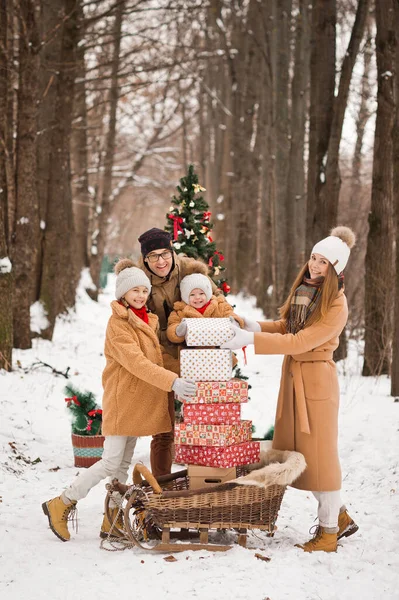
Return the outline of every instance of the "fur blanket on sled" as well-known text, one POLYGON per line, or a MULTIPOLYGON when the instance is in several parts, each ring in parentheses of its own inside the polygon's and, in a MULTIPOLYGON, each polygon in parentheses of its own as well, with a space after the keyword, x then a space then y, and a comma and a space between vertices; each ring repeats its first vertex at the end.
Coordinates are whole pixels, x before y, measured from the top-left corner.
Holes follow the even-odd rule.
POLYGON ((234 483, 245 485, 254 485, 260 487, 266 487, 277 484, 285 486, 294 482, 306 468, 305 458, 301 453, 293 451, 284 451, 271 449, 273 450, 260 452, 260 461, 250 467, 251 471, 250 473, 234 480, 234 483))

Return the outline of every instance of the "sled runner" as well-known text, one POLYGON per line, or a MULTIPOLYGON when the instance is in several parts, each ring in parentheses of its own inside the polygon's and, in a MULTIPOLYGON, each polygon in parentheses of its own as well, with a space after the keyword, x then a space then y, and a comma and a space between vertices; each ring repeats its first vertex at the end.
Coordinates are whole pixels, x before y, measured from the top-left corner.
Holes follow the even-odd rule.
POLYGON ((268 537, 273 537, 279 510, 287 485, 293 482, 306 467, 304 457, 300 453, 271 450, 261 454, 261 461, 256 465, 237 468, 238 479, 209 488, 189 490, 189 480, 186 469, 156 479, 144 465, 136 464, 133 474, 133 485, 127 487, 116 480, 109 486, 105 504, 105 510, 113 527, 109 535, 127 541, 143 550, 161 552, 176 552, 190 550, 227 551, 233 546, 213 544, 209 540, 209 531, 214 530, 231 530, 237 532, 237 543, 245 548, 248 530, 263 530, 268 537), (118 503, 123 514, 123 529, 117 527, 117 518, 111 518, 110 498, 118 503))

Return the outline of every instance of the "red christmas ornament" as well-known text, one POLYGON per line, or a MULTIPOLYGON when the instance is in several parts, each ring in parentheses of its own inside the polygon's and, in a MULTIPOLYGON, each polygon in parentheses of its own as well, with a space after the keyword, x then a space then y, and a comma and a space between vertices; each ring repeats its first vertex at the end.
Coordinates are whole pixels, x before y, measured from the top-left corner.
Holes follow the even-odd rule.
POLYGON ((207 211, 203 213, 203 220, 208 220, 209 222, 212 213, 209 211, 207 211))
POLYGON ((228 282, 223 282, 222 287, 222 291, 227 294, 230 292, 231 288, 227 283, 228 282))

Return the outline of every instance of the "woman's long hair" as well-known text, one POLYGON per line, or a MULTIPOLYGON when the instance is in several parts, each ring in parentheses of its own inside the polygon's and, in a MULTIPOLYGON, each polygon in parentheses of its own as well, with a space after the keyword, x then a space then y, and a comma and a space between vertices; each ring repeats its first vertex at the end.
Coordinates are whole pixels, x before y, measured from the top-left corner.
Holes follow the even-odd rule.
MULTIPOLYGON (((335 270, 331 263, 328 263, 327 273, 321 287, 321 295, 312 313, 306 322, 305 327, 306 327, 321 320, 326 315, 338 293, 338 278, 335 270)), ((291 302, 296 290, 303 281, 304 276, 309 276, 308 267, 308 263, 307 261, 299 272, 292 286, 288 296, 284 303, 279 309, 279 315, 282 320, 288 321, 291 307, 291 302)))

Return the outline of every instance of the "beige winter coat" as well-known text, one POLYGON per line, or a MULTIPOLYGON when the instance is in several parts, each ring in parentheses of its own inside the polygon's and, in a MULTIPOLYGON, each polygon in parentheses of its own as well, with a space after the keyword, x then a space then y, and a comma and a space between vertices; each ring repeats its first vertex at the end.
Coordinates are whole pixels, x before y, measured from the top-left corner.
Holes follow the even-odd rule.
POLYGON ((315 491, 332 491, 341 489, 341 472, 337 446, 338 427, 339 390, 336 366, 332 359, 333 353, 339 343, 339 336, 346 324, 348 313, 346 298, 341 289, 326 316, 319 322, 305 328, 294 335, 285 333, 285 321, 267 322, 261 323, 262 333, 255 333, 255 354, 285 354, 284 358, 276 416, 273 448, 281 450, 294 450, 303 454, 308 467, 293 485, 300 489, 315 491))
POLYGON ((102 431, 104 435, 139 436, 152 435, 171 431, 172 425, 168 410, 167 392, 171 391, 173 382, 178 376, 163 367, 162 350, 157 336, 158 322, 156 315, 149 314, 149 324, 145 323, 131 311, 114 300, 111 304, 112 313, 107 326, 105 345, 106 366, 102 377, 104 392, 102 405, 103 409, 103 420, 102 431))
MULTIPOLYGON (((151 293, 147 303, 148 308, 158 316, 160 325, 160 341, 165 351, 176 359, 178 355, 178 347, 168 340, 166 333, 168 318, 173 309, 175 303, 181 299, 180 292, 180 283, 183 278, 188 275, 194 273, 208 274, 208 267, 200 261, 173 253, 175 265, 167 277, 160 277, 152 273, 147 267, 147 263, 141 261, 140 266, 149 278, 152 285, 151 293)), ((212 290, 215 295, 221 294, 212 280, 212 290)), ((168 364, 168 368, 172 368, 168 364)))

